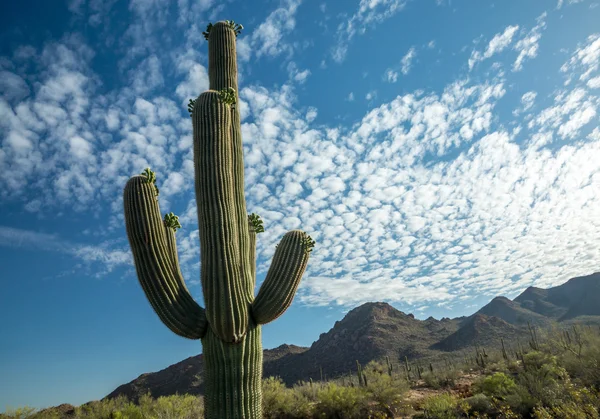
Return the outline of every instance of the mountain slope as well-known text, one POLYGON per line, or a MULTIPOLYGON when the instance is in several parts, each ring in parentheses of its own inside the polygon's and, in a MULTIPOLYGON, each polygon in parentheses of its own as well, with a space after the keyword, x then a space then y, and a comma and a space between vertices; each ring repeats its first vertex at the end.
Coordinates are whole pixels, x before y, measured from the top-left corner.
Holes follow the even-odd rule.
POLYGON ((510 341, 525 334, 525 331, 516 327, 497 317, 480 314, 476 314, 466 320, 456 332, 433 345, 431 348, 449 352, 470 348, 477 346, 490 347, 498 347, 500 344, 500 340, 510 341))
MULTIPOLYGON (((322 334, 309 348, 286 345, 264 351, 263 376, 280 376, 289 386, 299 380, 320 379, 321 373, 330 378, 355 371, 357 359, 363 366, 370 361, 388 356, 394 362, 403 361, 405 356, 410 359, 438 355, 475 346, 498 346, 501 337, 507 342, 527 333, 527 321, 541 328, 557 321, 567 324, 576 321, 600 324, 600 272, 584 277, 572 279, 560 286, 548 289, 530 287, 512 301, 504 297, 497 297, 472 316, 453 319, 437 320, 431 317, 425 320, 418 320, 411 314, 406 314, 385 303, 378 302, 366 303, 350 311, 327 332, 322 334)), ((111 398, 124 394, 134 400, 149 391, 155 397, 177 393, 203 394, 202 369, 203 356, 199 355, 187 359, 156 373, 144 374, 129 383, 119 387, 105 398, 111 398)))
MULTIPOLYGON (((204 389, 202 376, 203 366, 203 355, 197 355, 186 359, 157 372, 143 374, 130 382, 120 386, 103 399, 108 399, 123 395, 136 402, 143 395, 149 391, 154 398, 171 395, 177 393, 182 394, 186 393, 196 395, 202 394, 204 389)), ((273 368, 273 363, 279 360, 285 361, 286 357, 304 352, 308 348, 285 344, 276 348, 263 351, 263 368, 265 376, 277 375, 277 367, 273 368)))
POLYGON ((320 379, 321 370, 328 378, 355 371, 357 359, 361 364, 388 356, 392 361, 403 359, 405 355, 410 358, 431 355, 430 345, 438 340, 449 335, 458 329, 459 320, 444 319, 440 320, 430 319, 421 321, 396 309, 387 303, 375 302, 377 303, 366 303, 348 312, 341 321, 337 321, 331 330, 320 335, 319 339, 311 345, 310 349, 295 357, 293 362, 286 366, 281 365, 280 375, 287 384, 294 384, 297 380, 320 379))
POLYGON ((571 319, 580 316, 600 316, 600 283, 600 271, 588 276, 573 278, 561 285, 547 289, 543 289, 532 287, 527 288, 523 293, 513 300, 519 304, 524 308, 550 318, 560 321, 571 319))
POLYGON ((475 314, 472 317, 476 315, 484 315, 490 317, 497 317, 510 324, 516 326, 524 326, 529 322, 534 325, 545 327, 550 325, 551 319, 524 307, 516 301, 512 301, 505 297, 496 297, 489 303, 483 307, 475 314))

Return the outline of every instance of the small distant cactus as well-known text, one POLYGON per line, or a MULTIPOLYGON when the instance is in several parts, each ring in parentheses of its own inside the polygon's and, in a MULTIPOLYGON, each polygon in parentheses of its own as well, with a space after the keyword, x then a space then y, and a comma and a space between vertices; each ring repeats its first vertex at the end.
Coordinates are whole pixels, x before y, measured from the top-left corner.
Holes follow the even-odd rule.
POLYGON ((506 361, 510 360, 509 359, 507 352, 506 353, 504 342, 502 337, 501 339, 501 347, 503 359, 506 361))
POLYGON ((388 375, 391 376, 393 375, 393 366, 391 362, 390 361, 389 356, 386 356, 385 359, 386 359, 386 363, 388 372, 388 375))
POLYGON ((530 337, 529 344, 532 350, 537 351, 539 350, 539 344, 537 339, 537 335, 534 327, 532 327, 529 321, 527 323, 530 335, 530 337))
POLYGON ((361 386, 366 386, 366 382, 364 379, 365 377, 363 372, 362 367, 358 360, 356 360, 357 368, 358 385, 361 386))

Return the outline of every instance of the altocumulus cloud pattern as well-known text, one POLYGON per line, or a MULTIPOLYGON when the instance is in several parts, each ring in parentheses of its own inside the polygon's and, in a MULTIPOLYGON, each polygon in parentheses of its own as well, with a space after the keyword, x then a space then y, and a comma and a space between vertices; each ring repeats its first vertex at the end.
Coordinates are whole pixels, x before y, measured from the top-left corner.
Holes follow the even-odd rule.
MULTIPOLYGON (((317 72, 346 65, 355 44, 417 5, 411 1, 348 2, 345 15, 330 13, 325 4, 320 5, 327 44, 314 67, 304 68, 298 56, 308 47, 293 39, 293 33, 309 38, 301 23, 302 1, 283 1, 246 29, 239 39, 240 78, 248 210, 262 215, 267 230, 258 246, 259 273, 265 273, 278 240, 288 229, 303 228, 318 242, 296 300, 303 304, 353 306, 366 301, 402 302, 422 310, 432 305, 450 306, 467 302, 474 295, 497 295, 515 292, 529 285, 546 286, 598 270, 600 214, 600 134, 598 113, 600 86, 600 33, 587 35, 562 54, 562 63, 548 70, 556 82, 547 93, 515 87, 516 80, 540 58, 544 37, 552 30, 551 19, 569 8, 592 8, 592 2, 559 1, 527 23, 506 22, 499 32, 483 34, 465 47, 451 79, 439 88, 415 87, 383 102, 375 92, 400 84, 440 54, 439 39, 399 51, 374 78, 381 84, 370 90, 359 117, 350 122, 318 119, 325 102, 302 94, 317 72), (256 74, 263 62, 285 77, 277 82, 265 81, 256 74)), ((209 19, 222 19, 222 8, 211 1, 130 1, 127 8, 131 21, 122 31, 112 19, 116 2, 70 1, 71 18, 96 29, 101 40, 91 41, 75 30, 39 45, 22 44, 0 60, 1 201, 19 204, 27 212, 40 215, 72 210, 105 218, 98 246, 78 246, 54 235, 39 235, 5 227, 0 228, 2 244, 29 245, 66 252, 86 262, 101 262, 100 271, 109 272, 118 267, 131 268, 131 256, 122 236, 122 188, 128 178, 149 166, 159 175, 161 210, 178 212, 183 229, 178 232, 180 259, 188 281, 197 285, 198 235, 194 200, 191 125, 184 104, 207 88, 206 49, 200 34, 209 19), (94 42, 113 47, 122 82, 113 82, 97 67, 98 47, 94 42), (176 41, 168 29, 174 28, 182 34, 176 41)), ((363 97, 357 86, 349 86, 344 96, 328 98, 333 103, 363 97)), ((452 7, 439 0, 426 7, 452 7)))

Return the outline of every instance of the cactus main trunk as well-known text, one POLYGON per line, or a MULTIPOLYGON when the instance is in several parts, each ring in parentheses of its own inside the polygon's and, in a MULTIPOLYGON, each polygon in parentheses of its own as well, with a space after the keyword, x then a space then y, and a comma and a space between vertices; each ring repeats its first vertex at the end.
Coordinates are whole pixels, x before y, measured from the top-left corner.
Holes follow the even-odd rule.
POLYGON ((205 391, 204 402, 206 418, 262 418, 262 407, 261 386, 263 357, 261 339, 261 326, 253 324, 239 344, 226 343, 220 339, 209 329, 202 341, 204 360, 204 375, 205 391))
POLYGON ((150 303, 163 322, 174 332, 186 338, 202 340, 204 360, 205 414, 206 419, 258 419, 262 417, 262 397, 261 393, 262 363, 261 326, 279 317, 290 306, 315 243, 307 234, 297 229, 286 233, 277 246, 267 275, 255 299, 256 235, 264 231, 260 217, 247 214, 244 192, 244 163, 239 110, 236 105, 238 96, 235 40, 242 26, 226 21, 209 26, 204 34, 209 43, 209 69, 210 89, 188 105, 193 121, 195 185, 201 256, 201 281, 206 308, 201 308, 192 298, 183 281, 177 256, 175 230, 181 226, 173 213, 161 220, 155 174, 148 169, 140 176, 135 176, 128 181, 124 193, 125 222, 139 281, 150 303))

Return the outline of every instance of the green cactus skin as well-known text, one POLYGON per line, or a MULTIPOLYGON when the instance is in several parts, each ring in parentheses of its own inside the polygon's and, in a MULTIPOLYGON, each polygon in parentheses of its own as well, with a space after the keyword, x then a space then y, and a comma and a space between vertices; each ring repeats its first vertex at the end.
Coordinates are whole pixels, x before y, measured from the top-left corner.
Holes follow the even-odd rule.
POLYGON ((202 308, 194 301, 186 287, 179 267, 175 236, 177 228, 181 227, 178 218, 171 212, 161 219, 154 173, 149 169, 127 181, 124 192, 125 223, 139 281, 149 301, 161 320, 176 334, 191 339, 201 339, 204 359, 205 415, 207 419, 241 418, 258 419, 262 417, 262 361, 261 326, 279 317, 291 304, 315 243, 306 233, 296 230, 286 233, 276 247, 272 262, 264 282, 255 298, 256 235, 265 230, 257 214, 247 214, 244 192, 244 164, 239 110, 236 105, 238 92, 235 40, 242 26, 226 21, 210 25, 206 32, 209 50, 209 77, 210 89, 188 104, 193 123, 195 184, 201 256, 201 280, 206 308, 202 308))

